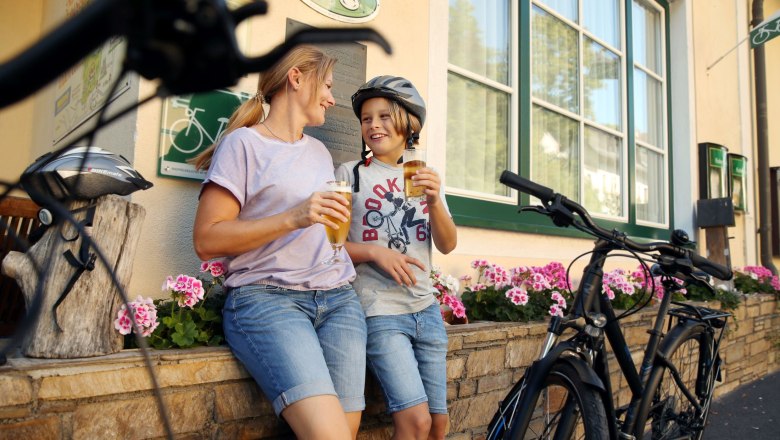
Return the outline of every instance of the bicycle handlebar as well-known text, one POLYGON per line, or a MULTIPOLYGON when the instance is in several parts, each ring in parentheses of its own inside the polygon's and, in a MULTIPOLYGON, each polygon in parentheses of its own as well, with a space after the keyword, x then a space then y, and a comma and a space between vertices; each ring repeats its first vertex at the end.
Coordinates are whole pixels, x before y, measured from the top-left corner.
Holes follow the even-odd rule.
MULTIPOLYGON (((610 231, 603 228, 594 222, 587 210, 578 203, 571 200, 549 188, 505 170, 499 178, 500 183, 522 192, 533 196, 541 200, 547 213, 556 214, 551 209, 557 202, 565 209, 577 214, 581 218, 585 228, 592 232, 596 236, 606 240, 617 241, 630 250, 643 253, 656 252, 676 258, 682 258, 690 260, 692 265, 710 275, 723 280, 730 280, 733 275, 731 269, 707 259, 688 249, 666 242, 639 243, 632 240, 617 231, 610 231)), ((566 216, 558 216, 555 218, 566 218, 566 216)))
POLYGON ((390 44, 379 34, 370 28, 346 28, 308 29, 297 32, 265 55, 249 58, 240 53, 235 36, 235 27, 242 21, 250 17, 267 13, 268 6, 265 0, 255 0, 233 11, 228 10, 223 0, 178 0, 156 1, 118 0, 96 0, 19 55, 0 66, 0 108, 14 103, 30 95, 57 77, 111 37, 124 36, 128 40, 125 66, 148 79, 161 79, 163 89, 172 94, 203 92, 236 84, 242 76, 268 69, 295 45, 307 43, 315 44, 372 41, 391 54, 390 44))

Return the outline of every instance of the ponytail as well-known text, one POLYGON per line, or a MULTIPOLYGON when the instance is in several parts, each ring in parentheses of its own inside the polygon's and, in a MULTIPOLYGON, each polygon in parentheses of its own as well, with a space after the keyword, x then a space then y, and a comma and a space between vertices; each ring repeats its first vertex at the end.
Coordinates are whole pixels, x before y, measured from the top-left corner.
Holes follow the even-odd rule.
POLYGON ((190 160, 198 170, 202 169, 205 170, 210 167, 211 161, 216 148, 225 136, 235 130, 242 127, 250 127, 260 122, 265 116, 263 101, 257 93, 256 95, 243 103, 236 109, 229 119, 227 127, 216 141, 205 150, 190 160))

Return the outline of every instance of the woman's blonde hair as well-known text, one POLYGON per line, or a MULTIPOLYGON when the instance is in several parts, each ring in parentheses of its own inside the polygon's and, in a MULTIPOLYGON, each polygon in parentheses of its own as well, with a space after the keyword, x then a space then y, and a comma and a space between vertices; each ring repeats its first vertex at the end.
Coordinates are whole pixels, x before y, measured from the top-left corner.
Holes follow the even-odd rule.
POLYGON ((286 55, 270 68, 260 75, 257 94, 239 106, 231 116, 225 130, 215 143, 191 160, 197 169, 208 169, 215 150, 226 135, 235 130, 242 127, 249 127, 260 122, 266 117, 263 105, 265 102, 269 103, 275 94, 287 86, 287 74, 292 68, 297 68, 303 76, 312 75, 317 80, 311 82, 312 91, 311 96, 312 101, 317 99, 317 90, 324 83, 327 76, 332 70, 336 60, 314 46, 300 45, 289 51, 286 55))

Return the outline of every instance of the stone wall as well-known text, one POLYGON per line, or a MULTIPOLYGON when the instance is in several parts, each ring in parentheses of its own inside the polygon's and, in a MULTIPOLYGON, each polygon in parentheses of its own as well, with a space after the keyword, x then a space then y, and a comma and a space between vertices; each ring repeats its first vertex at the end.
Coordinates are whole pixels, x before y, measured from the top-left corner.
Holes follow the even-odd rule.
MULTIPOLYGON (((151 380, 138 350, 127 350, 117 354, 89 359, 45 360, 12 357, 0 370, 0 439, 142 439, 163 437, 165 433, 158 413, 151 380)), ((290 438, 289 428, 275 417, 270 406, 246 372, 235 360, 226 347, 184 350, 152 351, 152 359, 176 438, 195 439, 290 438)), ((450 439, 481 438, 500 400, 536 356, 546 329, 545 324, 477 323, 449 327, 448 394, 451 417, 450 439)), ((771 295, 753 296, 740 306, 722 349, 725 364, 724 383, 718 385, 716 395, 723 394, 780 368, 777 302, 771 295)), ((359 436, 361 440, 389 438, 392 432, 390 418, 386 415, 378 387, 369 376, 367 388, 368 404, 359 436)), ((647 337, 646 332, 654 312, 650 309, 625 319, 626 337, 638 362, 647 337)), ((628 395, 622 383, 619 404, 625 403, 628 395)))

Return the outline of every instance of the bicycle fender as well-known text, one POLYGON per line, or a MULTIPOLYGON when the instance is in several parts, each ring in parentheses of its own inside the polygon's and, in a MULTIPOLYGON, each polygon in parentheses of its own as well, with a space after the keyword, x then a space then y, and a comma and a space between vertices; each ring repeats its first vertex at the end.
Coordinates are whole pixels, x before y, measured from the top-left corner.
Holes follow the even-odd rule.
POLYGON ((678 322, 664 338, 664 341, 659 349, 659 353, 665 356, 670 355, 669 351, 670 351, 675 340, 683 336, 683 334, 694 332, 697 327, 701 328, 699 331, 706 333, 706 325, 694 320, 687 320, 682 322, 678 322))
POLYGON ((579 356, 571 355, 562 355, 559 359, 573 367, 577 372, 583 382, 595 388, 601 392, 605 392, 606 390, 602 380, 598 376, 592 367, 591 367, 583 360, 579 356))
POLYGON ((529 378, 534 381, 530 383, 540 383, 547 375, 557 361, 561 361, 566 362, 574 368, 582 379, 584 383, 594 387, 602 393, 606 390, 603 382, 593 368, 588 365, 580 356, 577 352, 575 347, 571 344, 565 342, 557 345, 542 359, 535 361, 528 370, 529 378))

